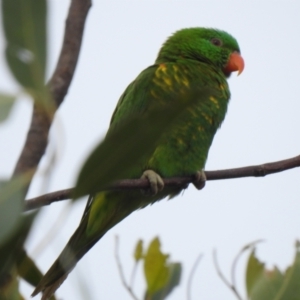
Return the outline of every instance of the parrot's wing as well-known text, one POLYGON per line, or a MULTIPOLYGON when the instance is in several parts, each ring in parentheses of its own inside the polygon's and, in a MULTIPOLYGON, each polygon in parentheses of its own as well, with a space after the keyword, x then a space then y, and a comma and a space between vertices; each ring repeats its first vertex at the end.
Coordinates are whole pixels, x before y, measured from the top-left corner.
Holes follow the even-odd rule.
POLYGON ((148 91, 153 84, 152 79, 158 66, 159 65, 153 65, 142 71, 139 75, 134 81, 130 83, 124 92, 121 96, 113 113, 111 120, 110 125, 115 124, 113 123, 118 122, 122 119, 128 117, 129 114, 142 113, 146 110, 148 106, 150 101, 148 101, 149 95, 148 91))

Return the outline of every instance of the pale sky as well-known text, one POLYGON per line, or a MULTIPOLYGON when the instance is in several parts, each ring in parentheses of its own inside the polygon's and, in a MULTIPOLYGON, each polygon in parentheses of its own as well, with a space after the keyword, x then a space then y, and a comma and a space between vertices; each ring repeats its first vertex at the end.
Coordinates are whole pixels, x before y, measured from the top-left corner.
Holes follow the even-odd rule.
MULTIPOLYGON (((76 73, 68 94, 58 113, 51 135, 52 150, 57 149, 57 160, 49 185, 43 185, 40 177, 34 181, 29 197, 73 186, 80 167, 90 152, 105 134, 114 108, 124 89, 143 69, 152 64, 161 45, 170 34, 181 28, 198 26, 218 28, 229 32, 238 40, 245 62, 245 70, 241 76, 232 75, 229 81, 232 96, 225 122, 215 138, 207 161, 206 170, 212 170, 245 166, 279 160, 299 155, 300 101, 299 95, 300 45, 300 1, 147 1, 95 1, 89 13, 82 49, 76 73)), ((258 246, 257 255, 270 266, 277 265, 283 271, 293 258, 295 240, 300 238, 300 197, 299 168, 266 177, 208 182, 204 190, 198 191, 191 185, 183 194, 170 201, 163 200, 157 204, 134 213, 110 231, 105 236, 80 262, 56 294, 61 299, 84 299, 99 300, 115 299, 130 300, 130 296, 124 289, 117 271, 114 255, 114 237, 119 234, 121 257, 125 274, 129 278, 133 263, 132 254, 136 241, 141 237, 147 243, 157 235, 161 238, 163 251, 171 254, 171 260, 183 262, 183 273, 180 287, 175 290, 169 299, 178 300, 186 299, 186 288, 188 276, 193 264, 200 252, 204 255, 195 275, 192 290, 193 300, 236 299, 218 277, 212 261, 212 249, 217 248, 220 265, 225 275, 229 276, 232 261, 238 251, 246 244, 258 239, 266 240, 258 246), (83 298, 82 289, 88 290, 90 296, 83 298)), ((36 249, 42 239, 61 216, 60 212, 68 203, 54 204, 46 208, 39 214, 27 243, 28 252, 33 255, 42 271, 46 271, 59 254, 79 222, 86 200, 81 200, 61 218, 67 219, 45 247, 37 254, 36 249)), ((23 96, 15 107, 9 120, 0 127, 0 177, 5 178, 10 176, 24 140, 30 120, 31 102, 23 96)), ((49 55, 48 74, 52 73, 61 45, 65 17, 70 0, 49 0, 49 55)), ((0 91, 15 92, 19 89, 9 72, 1 55, 0 82, 0 91)), ((245 296, 244 277, 246 255, 240 262, 237 272, 238 283, 241 293, 245 296)), ((145 285, 141 269, 134 287, 141 300, 145 285)), ((23 283, 22 288, 25 298, 29 299, 32 288, 23 283)), ((0 46, 3 51, 3 33, 1 32, 0 46)))

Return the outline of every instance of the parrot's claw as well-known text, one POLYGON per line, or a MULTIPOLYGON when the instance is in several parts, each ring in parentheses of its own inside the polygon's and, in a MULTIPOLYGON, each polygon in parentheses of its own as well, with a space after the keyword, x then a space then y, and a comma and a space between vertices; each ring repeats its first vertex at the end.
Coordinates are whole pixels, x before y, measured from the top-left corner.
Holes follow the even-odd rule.
POLYGON ((149 190, 142 190, 143 193, 149 195, 154 196, 164 188, 164 183, 162 179, 159 174, 152 170, 148 170, 144 171, 142 176, 140 177, 143 179, 147 179, 149 182, 150 186, 149 190))
POLYGON ((203 189, 206 183, 206 176, 204 171, 202 169, 201 171, 197 171, 194 175, 194 179, 195 178, 193 182, 194 186, 199 190, 203 189))

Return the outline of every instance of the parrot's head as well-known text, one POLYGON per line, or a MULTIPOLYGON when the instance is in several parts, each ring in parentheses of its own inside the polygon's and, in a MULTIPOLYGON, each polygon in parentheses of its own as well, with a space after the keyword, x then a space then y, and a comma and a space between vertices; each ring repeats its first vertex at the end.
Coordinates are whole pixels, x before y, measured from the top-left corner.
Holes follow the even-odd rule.
POLYGON ((186 59, 199 61, 207 63, 219 69, 221 69, 226 77, 230 76, 231 72, 238 71, 238 75, 244 70, 244 61, 240 54, 239 46, 235 38, 223 31, 209 28, 186 28, 188 29, 183 29, 176 32, 166 41, 160 50, 156 62, 159 63, 173 61, 186 60, 186 59))

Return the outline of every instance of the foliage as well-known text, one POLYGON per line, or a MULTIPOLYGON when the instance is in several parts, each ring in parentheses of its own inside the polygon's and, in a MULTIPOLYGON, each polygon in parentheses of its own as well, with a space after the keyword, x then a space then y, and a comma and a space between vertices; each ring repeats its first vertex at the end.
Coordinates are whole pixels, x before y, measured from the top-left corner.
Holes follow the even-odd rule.
POLYGON ((118 265, 121 278, 124 286, 133 297, 135 299, 139 298, 133 293, 133 283, 138 263, 143 263, 143 268, 146 285, 146 290, 143 300, 161 300, 166 299, 175 287, 179 285, 182 271, 181 263, 176 262, 176 263, 169 261, 169 254, 164 254, 161 250, 161 244, 159 238, 155 237, 150 243, 147 249, 143 249, 143 240, 138 240, 136 244, 133 256, 135 263, 132 273, 131 284, 129 285, 125 280, 122 267, 119 258, 118 253, 116 253, 116 258, 118 265))
POLYGON ((1 93, 0 96, 0 123, 6 120, 8 117, 12 109, 15 102, 16 98, 14 95, 4 94, 1 93))
MULTIPOLYGON (((38 1, 32 0, 2 0, 2 18, 5 37, 6 41, 5 54, 7 63, 12 74, 16 80, 22 87, 24 92, 32 96, 36 103, 48 109, 50 102, 45 82, 47 38, 46 32, 47 0, 38 1)), ((24 262, 22 261, 23 245, 29 232, 36 214, 31 214, 23 215, 23 203, 26 193, 26 186, 28 182, 28 173, 18 177, 14 176, 11 180, 6 179, 1 181, 0 186, 0 292, 0 299, 23 299, 18 291, 18 280, 16 274, 22 269, 18 268, 23 262, 22 272, 18 275, 25 276, 24 262)), ((15 95, 2 92, 0 94, 0 122, 5 121, 8 117, 17 98, 17 92, 15 95)))
POLYGON ((300 286, 299 282, 300 274, 300 244, 297 240, 295 247, 295 257, 293 263, 287 268, 285 272, 281 272, 276 266, 270 270, 265 268, 265 264, 260 261, 256 256, 255 249, 253 249, 249 257, 246 272, 246 285, 248 298, 252 300, 300 300, 300 286))
POLYGON ((45 80, 47 45, 46 27, 47 5, 47 0, 42 0, 38 1, 32 0, 2 0, 3 25, 6 42, 5 54, 8 65, 14 77, 23 88, 32 95, 34 99, 38 99, 45 104, 46 94, 45 80))

